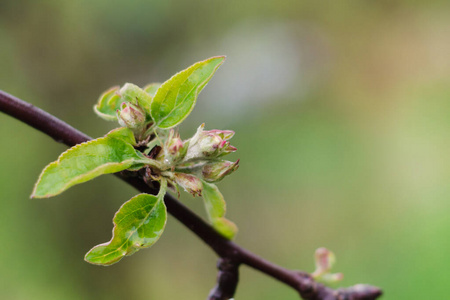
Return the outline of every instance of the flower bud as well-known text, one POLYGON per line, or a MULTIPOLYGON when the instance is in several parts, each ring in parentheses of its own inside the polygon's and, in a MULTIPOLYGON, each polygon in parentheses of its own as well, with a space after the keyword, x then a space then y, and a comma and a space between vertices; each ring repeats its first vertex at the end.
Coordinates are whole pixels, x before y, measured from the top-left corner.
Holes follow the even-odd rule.
POLYGON ((144 127, 145 123, 145 114, 140 107, 134 105, 130 103, 124 102, 120 105, 121 110, 117 110, 117 114, 118 120, 120 125, 132 129, 140 129, 144 127))
POLYGON ((237 150, 234 146, 231 146, 229 140, 234 134, 234 132, 230 130, 217 130, 203 131, 204 125, 203 123, 198 129, 196 133, 190 140, 190 145, 186 156, 186 160, 198 158, 214 158, 228 154, 237 150))
POLYGON ((334 253, 327 249, 322 247, 323 248, 318 248, 315 252, 315 259, 316 269, 315 273, 325 273, 330 271, 336 260, 335 257, 334 253))
POLYGON ((199 138, 198 143, 198 151, 205 157, 210 157, 217 156, 219 153, 220 149, 224 144, 223 142, 227 143, 228 142, 222 140, 218 135, 210 134, 208 134, 204 132, 204 134, 199 138))
POLYGON ((318 248, 315 253, 315 257, 316 269, 312 274, 313 277, 321 281, 330 283, 339 281, 343 279, 343 273, 330 273, 331 269, 335 263, 336 259, 334 253, 329 250, 325 248, 318 248))
POLYGON ((230 174, 236 170, 239 166, 239 160, 235 161, 237 162, 224 161, 216 162, 212 162, 205 165, 202 170, 203 179, 208 182, 216 182, 221 180, 226 176, 230 174))
POLYGON ((194 196, 199 195, 197 196, 201 196, 203 188, 203 185, 200 179, 195 176, 190 174, 180 173, 175 173, 173 174, 175 183, 182 187, 185 191, 190 193, 194 196))
POLYGON ((186 155, 188 149, 189 141, 183 142, 180 137, 178 133, 171 129, 168 137, 164 144, 164 159, 167 164, 172 165, 177 162, 181 161, 186 155))

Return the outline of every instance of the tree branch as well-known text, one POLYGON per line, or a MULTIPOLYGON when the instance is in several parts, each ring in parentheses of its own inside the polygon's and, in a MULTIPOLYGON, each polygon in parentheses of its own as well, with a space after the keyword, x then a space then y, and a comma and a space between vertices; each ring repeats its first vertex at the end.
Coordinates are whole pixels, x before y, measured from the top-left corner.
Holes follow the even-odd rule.
MULTIPOLYGON (((290 286, 299 292, 300 296, 306 300, 370 300, 378 298, 382 293, 379 288, 366 285, 358 285, 345 289, 334 290, 314 281, 310 275, 304 272, 289 270, 274 264, 254 254, 231 241, 225 239, 203 220, 172 196, 167 194, 164 199, 169 213, 181 222, 210 247, 223 260, 219 265, 220 272, 228 275, 233 274, 229 280, 219 273, 218 292, 229 293, 221 297, 233 296, 237 283, 237 269, 239 264, 245 264, 261 272, 290 286)), ((71 146, 90 140, 88 136, 48 113, 30 104, 0 90, 0 111, 12 116, 51 137, 58 142, 71 146)), ((130 177, 126 171, 116 175, 140 191, 145 193, 156 194, 155 190, 151 188, 139 177, 130 177)))
POLYGON ((233 297, 235 293, 239 279, 239 264, 229 259, 225 258, 220 258, 218 262, 217 267, 219 271, 217 278, 217 284, 214 288, 210 293, 207 300, 227 300, 233 297))

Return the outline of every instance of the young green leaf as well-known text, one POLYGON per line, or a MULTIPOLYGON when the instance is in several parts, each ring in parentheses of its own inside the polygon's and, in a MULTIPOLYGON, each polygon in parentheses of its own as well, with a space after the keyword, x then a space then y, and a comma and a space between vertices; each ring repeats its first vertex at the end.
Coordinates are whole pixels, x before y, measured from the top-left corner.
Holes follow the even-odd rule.
POLYGON ((147 92, 150 96, 154 97, 156 93, 156 92, 161 85, 161 83, 152 83, 150 84, 149 84, 144 87, 144 91, 147 92))
POLYGON ((117 262, 127 255, 131 255, 142 248, 150 247, 157 241, 162 234, 167 220, 167 214, 165 205, 163 199, 165 192, 165 187, 161 186, 160 192, 157 196, 146 194, 140 194, 123 204, 115 215, 113 222, 114 222, 113 237, 109 242, 95 246, 86 254, 85 259, 89 263, 108 266, 117 262))
POLYGON ((74 185, 85 182, 103 174, 118 172, 129 168, 136 169, 141 167, 146 163, 150 163, 149 159, 144 156, 133 148, 135 141, 132 131, 127 128, 119 128, 110 132, 104 137, 80 144, 73 147, 60 155, 57 161, 50 164, 42 171, 31 196, 33 198, 46 198, 57 195, 74 185))
POLYGON ((232 222, 224 217, 226 210, 226 204, 223 196, 218 189, 216 185, 206 182, 202 180, 203 186, 202 196, 204 200, 206 210, 209 218, 214 228, 226 238, 231 239, 236 235, 237 231, 237 226, 232 222))
POLYGON ((206 85, 216 71, 224 61, 225 56, 218 56, 196 63, 188 68, 176 74, 162 84, 156 92, 151 104, 151 115, 157 127, 164 128, 170 128, 175 126, 182 122, 189 114, 192 110, 196 102, 197 97, 200 92, 206 85))
POLYGON ((101 95, 96 105, 94 105, 94 110, 97 115, 106 120, 111 121, 116 121, 117 119, 116 112, 119 108, 121 103, 122 103, 121 98, 117 93, 120 87, 116 86, 108 90, 101 95))

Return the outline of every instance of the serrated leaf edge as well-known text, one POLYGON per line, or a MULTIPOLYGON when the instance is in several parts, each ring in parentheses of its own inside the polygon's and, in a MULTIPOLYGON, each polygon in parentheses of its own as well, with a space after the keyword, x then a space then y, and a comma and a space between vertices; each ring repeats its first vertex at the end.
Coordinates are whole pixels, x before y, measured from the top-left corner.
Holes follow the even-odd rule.
POLYGON ((79 148, 79 147, 83 147, 92 143, 97 142, 103 139, 113 138, 116 139, 121 139, 118 137, 112 137, 108 135, 123 128, 116 128, 118 129, 111 130, 108 134, 103 137, 84 142, 76 145, 67 150, 60 154, 57 160, 51 163, 44 168, 35 184, 30 198, 47 198, 55 196, 63 192, 75 184, 72 182, 76 182, 80 177, 91 174, 97 171, 102 168, 112 165, 117 165, 119 166, 131 162, 130 168, 133 164, 133 162, 140 163, 145 163, 145 161, 139 161, 132 159, 126 160, 120 163, 107 163, 100 166, 94 169, 89 172, 83 174, 76 177, 70 181, 65 185, 63 187, 58 193, 48 194, 44 196, 36 196, 37 187, 41 181, 43 176, 47 170, 51 166, 59 164, 63 158, 71 152, 79 148))

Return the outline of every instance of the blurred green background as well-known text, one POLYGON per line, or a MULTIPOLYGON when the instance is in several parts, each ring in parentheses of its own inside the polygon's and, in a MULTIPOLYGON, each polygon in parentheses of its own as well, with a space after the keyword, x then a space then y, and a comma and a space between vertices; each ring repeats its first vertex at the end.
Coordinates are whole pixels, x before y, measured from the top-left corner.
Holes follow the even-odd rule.
MULTIPOLYGON (((228 217, 239 225, 238 243, 272 261, 289 268, 313 271, 313 253, 316 248, 324 246, 336 252, 338 262, 334 270, 345 273, 344 286, 360 283, 370 283, 384 288, 384 299, 442 299, 449 293, 450 237, 450 1, 370 1, 228 0, 116 1, 108 0, 39 1, 1 0, 0 5, 0 88, 49 112, 94 137, 102 136, 117 124, 104 122, 93 113, 92 106, 103 91, 114 85, 132 82, 142 86, 150 82, 166 80, 173 74, 195 62, 214 55, 227 54, 227 60, 200 96, 196 108, 181 130, 182 137, 190 137, 200 123, 205 122, 207 128, 233 129, 237 132, 232 143, 240 149, 231 159, 241 158, 241 169, 219 184, 228 204, 228 217)), ((42 168, 57 157, 66 148, 43 134, 0 113, 0 196, 0 293, 2 299, 137 299, 204 299, 216 281, 216 256, 175 219, 170 217, 165 233, 157 244, 107 268, 89 265, 82 257, 93 245, 110 240, 113 213, 136 192, 111 175, 73 188, 57 198, 30 201, 31 189, 42 168)), ((299 299, 294 290, 243 266, 236 300, 299 299)), ((181 200, 204 217, 201 199, 183 195, 181 200)))

